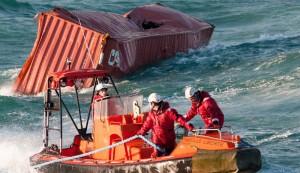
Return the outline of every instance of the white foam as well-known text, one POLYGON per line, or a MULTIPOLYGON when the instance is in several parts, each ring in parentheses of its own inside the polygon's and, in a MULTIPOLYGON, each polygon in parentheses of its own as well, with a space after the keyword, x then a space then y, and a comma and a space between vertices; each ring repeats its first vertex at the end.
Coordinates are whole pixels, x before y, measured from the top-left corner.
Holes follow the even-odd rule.
POLYGON ((0 95, 3 96, 15 96, 16 95, 12 90, 12 84, 5 84, 7 85, 0 86, 0 95))
POLYGON ((264 62, 254 69, 253 71, 258 71, 264 68, 265 69, 267 69, 273 65, 277 65, 283 62, 284 62, 284 61, 287 57, 284 53, 280 53, 274 58, 273 58, 269 61, 264 62))
POLYGON ((18 96, 18 94, 17 94, 12 91, 13 85, 14 82, 17 77, 17 76, 19 73, 20 69, 18 68, 13 68, 15 69, 11 69, 1 72, 0 71, 0 76, 2 76, 4 78, 8 78, 8 80, 3 80, 5 81, 1 83, 0 88, 0 95, 3 96, 18 96))
POLYGON ((21 69, 19 68, 13 68, 15 69, 11 69, 1 72, 0 75, 3 76, 8 77, 12 79, 16 79, 21 69))
POLYGON ((274 134, 271 136, 267 138, 260 140, 256 142, 256 145, 259 145, 266 142, 270 142, 275 140, 276 139, 285 139, 289 137, 290 135, 295 134, 290 130, 288 130, 282 133, 274 134))
POLYGON ((41 135, 30 132, 26 132, 25 133, 23 129, 16 129, 9 128, 5 129, 1 129, 0 136, 1 136, 0 147, 0 151, 1 155, 0 160, 0 172, 17 173, 32 172, 36 172, 30 167, 29 158, 29 157, 41 150, 42 146, 41 135))

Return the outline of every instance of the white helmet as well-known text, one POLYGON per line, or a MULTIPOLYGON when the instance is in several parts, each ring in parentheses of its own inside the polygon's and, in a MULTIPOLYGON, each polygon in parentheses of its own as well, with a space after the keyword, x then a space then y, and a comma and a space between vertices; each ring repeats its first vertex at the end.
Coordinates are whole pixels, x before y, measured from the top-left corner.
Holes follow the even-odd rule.
POLYGON ((107 86, 105 84, 101 83, 99 83, 96 87, 96 89, 97 91, 103 89, 107 89, 107 86))
POLYGON ((156 93, 153 93, 149 95, 148 100, 149 103, 153 102, 158 103, 161 101, 161 96, 156 93))
POLYGON ((193 96, 196 91, 195 88, 191 87, 187 87, 185 91, 185 97, 188 99, 193 96))

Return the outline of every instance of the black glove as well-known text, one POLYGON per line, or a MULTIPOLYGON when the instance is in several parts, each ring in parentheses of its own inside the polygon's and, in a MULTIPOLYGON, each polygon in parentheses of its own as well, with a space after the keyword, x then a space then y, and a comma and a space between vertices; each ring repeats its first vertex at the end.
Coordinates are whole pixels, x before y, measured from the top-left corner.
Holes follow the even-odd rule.
POLYGON ((189 126, 188 131, 190 131, 190 132, 195 130, 195 126, 194 128, 193 124, 189 123, 188 126, 189 126))

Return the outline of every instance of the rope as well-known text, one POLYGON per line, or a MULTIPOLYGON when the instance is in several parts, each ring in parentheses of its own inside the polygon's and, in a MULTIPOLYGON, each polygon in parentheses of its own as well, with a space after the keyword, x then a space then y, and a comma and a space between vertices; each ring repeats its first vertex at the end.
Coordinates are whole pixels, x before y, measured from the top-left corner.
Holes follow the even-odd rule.
POLYGON ((152 146, 156 148, 160 151, 166 155, 168 155, 164 150, 157 145, 150 141, 148 139, 141 135, 136 135, 119 142, 106 147, 101 148, 90 152, 74 156, 65 158, 58 159, 47 162, 44 162, 44 163, 32 166, 33 170, 34 169, 44 166, 49 165, 54 163, 66 161, 83 157, 100 152, 113 148, 119 145, 121 145, 137 138, 141 138, 142 139, 147 143, 152 146))
POLYGON ((102 148, 86 153, 70 157, 59 159, 54 160, 40 164, 33 166, 32 167, 33 169, 37 168, 51 164, 55 163, 60 162, 66 161, 79 158, 84 157, 89 155, 94 154, 98 152, 104 151, 108 149, 112 148, 125 143, 135 139, 139 137, 140 136, 136 135, 135 136, 128 138, 122 141, 111 145, 106 147, 102 148))
POLYGON ((156 148, 161 152, 167 156, 170 154, 168 154, 159 146, 155 144, 143 136, 141 135, 136 135, 139 137, 149 144, 150 145, 155 148, 156 148))

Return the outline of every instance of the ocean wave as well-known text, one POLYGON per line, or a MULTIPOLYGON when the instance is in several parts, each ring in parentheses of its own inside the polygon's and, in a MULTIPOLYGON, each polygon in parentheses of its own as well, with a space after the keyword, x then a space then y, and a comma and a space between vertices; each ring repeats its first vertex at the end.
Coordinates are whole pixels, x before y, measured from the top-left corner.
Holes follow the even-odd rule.
POLYGON ((284 62, 284 61, 286 57, 283 52, 280 52, 276 57, 271 59, 272 60, 266 61, 260 64, 255 68, 254 67, 253 71, 258 71, 260 70, 269 68, 274 65, 278 65, 284 62))
POLYGON ((19 68, 12 68, 14 69, 9 69, 5 71, 1 72, 0 71, 0 76, 8 78, 6 77, 8 77, 12 79, 16 79, 16 78, 18 75, 21 69, 19 68))
POLYGON ((267 138, 260 140, 255 143, 258 145, 260 145, 266 142, 270 142, 278 139, 285 139, 287 138, 293 134, 289 129, 288 131, 281 133, 277 134, 273 134, 273 135, 267 138))
POLYGON ((1 155, 0 160, 0 172, 4 171, 8 173, 18 173, 29 172, 34 173, 32 172, 36 172, 30 168, 29 163, 29 157, 42 149, 41 135, 31 131, 27 131, 19 127, 6 127, 0 129, 0 134, 1 138, 0 145, 0 151, 1 155))
POLYGON ((1 82, 0 89, 0 95, 5 96, 18 96, 18 94, 15 94, 12 89, 13 88, 13 84, 19 73, 20 69, 18 68, 13 68, 15 69, 11 69, 1 72, 0 73, 0 78, 1 82))
POLYGON ((262 35, 257 35, 259 36, 255 38, 251 38, 244 40, 231 40, 230 42, 219 40, 216 41, 212 40, 212 41, 207 48, 208 49, 214 52, 218 52, 221 50, 237 50, 241 49, 242 50, 245 48, 251 50, 249 51, 261 49, 263 48, 267 50, 264 51, 272 50, 276 53, 279 50, 286 50, 293 49, 294 47, 299 45, 300 35, 298 34, 287 35, 283 34, 273 34, 275 35, 267 34, 260 34, 262 35), (273 49, 276 48, 278 49, 273 49))
POLYGON ((0 96, 19 96, 19 95, 14 93, 12 89, 12 84, 3 84, 5 85, 1 85, 0 88, 0 96))
MULTIPOLYGON (((279 140, 285 140, 291 137, 291 136, 295 136, 300 134, 300 128, 295 128, 293 129, 288 130, 281 132, 277 132, 268 137, 258 140, 255 143, 255 145, 261 145, 265 143, 268 143, 273 142, 279 140)), ((265 135, 265 131, 264 133, 261 133, 261 135, 265 135)))
POLYGON ((33 9, 30 3, 26 2, 22 2, 15 0, 1 0, 0 2, 0 6, 2 10, 7 11, 20 11, 18 10, 25 11, 26 9, 28 10, 32 10, 33 12, 33 9))

